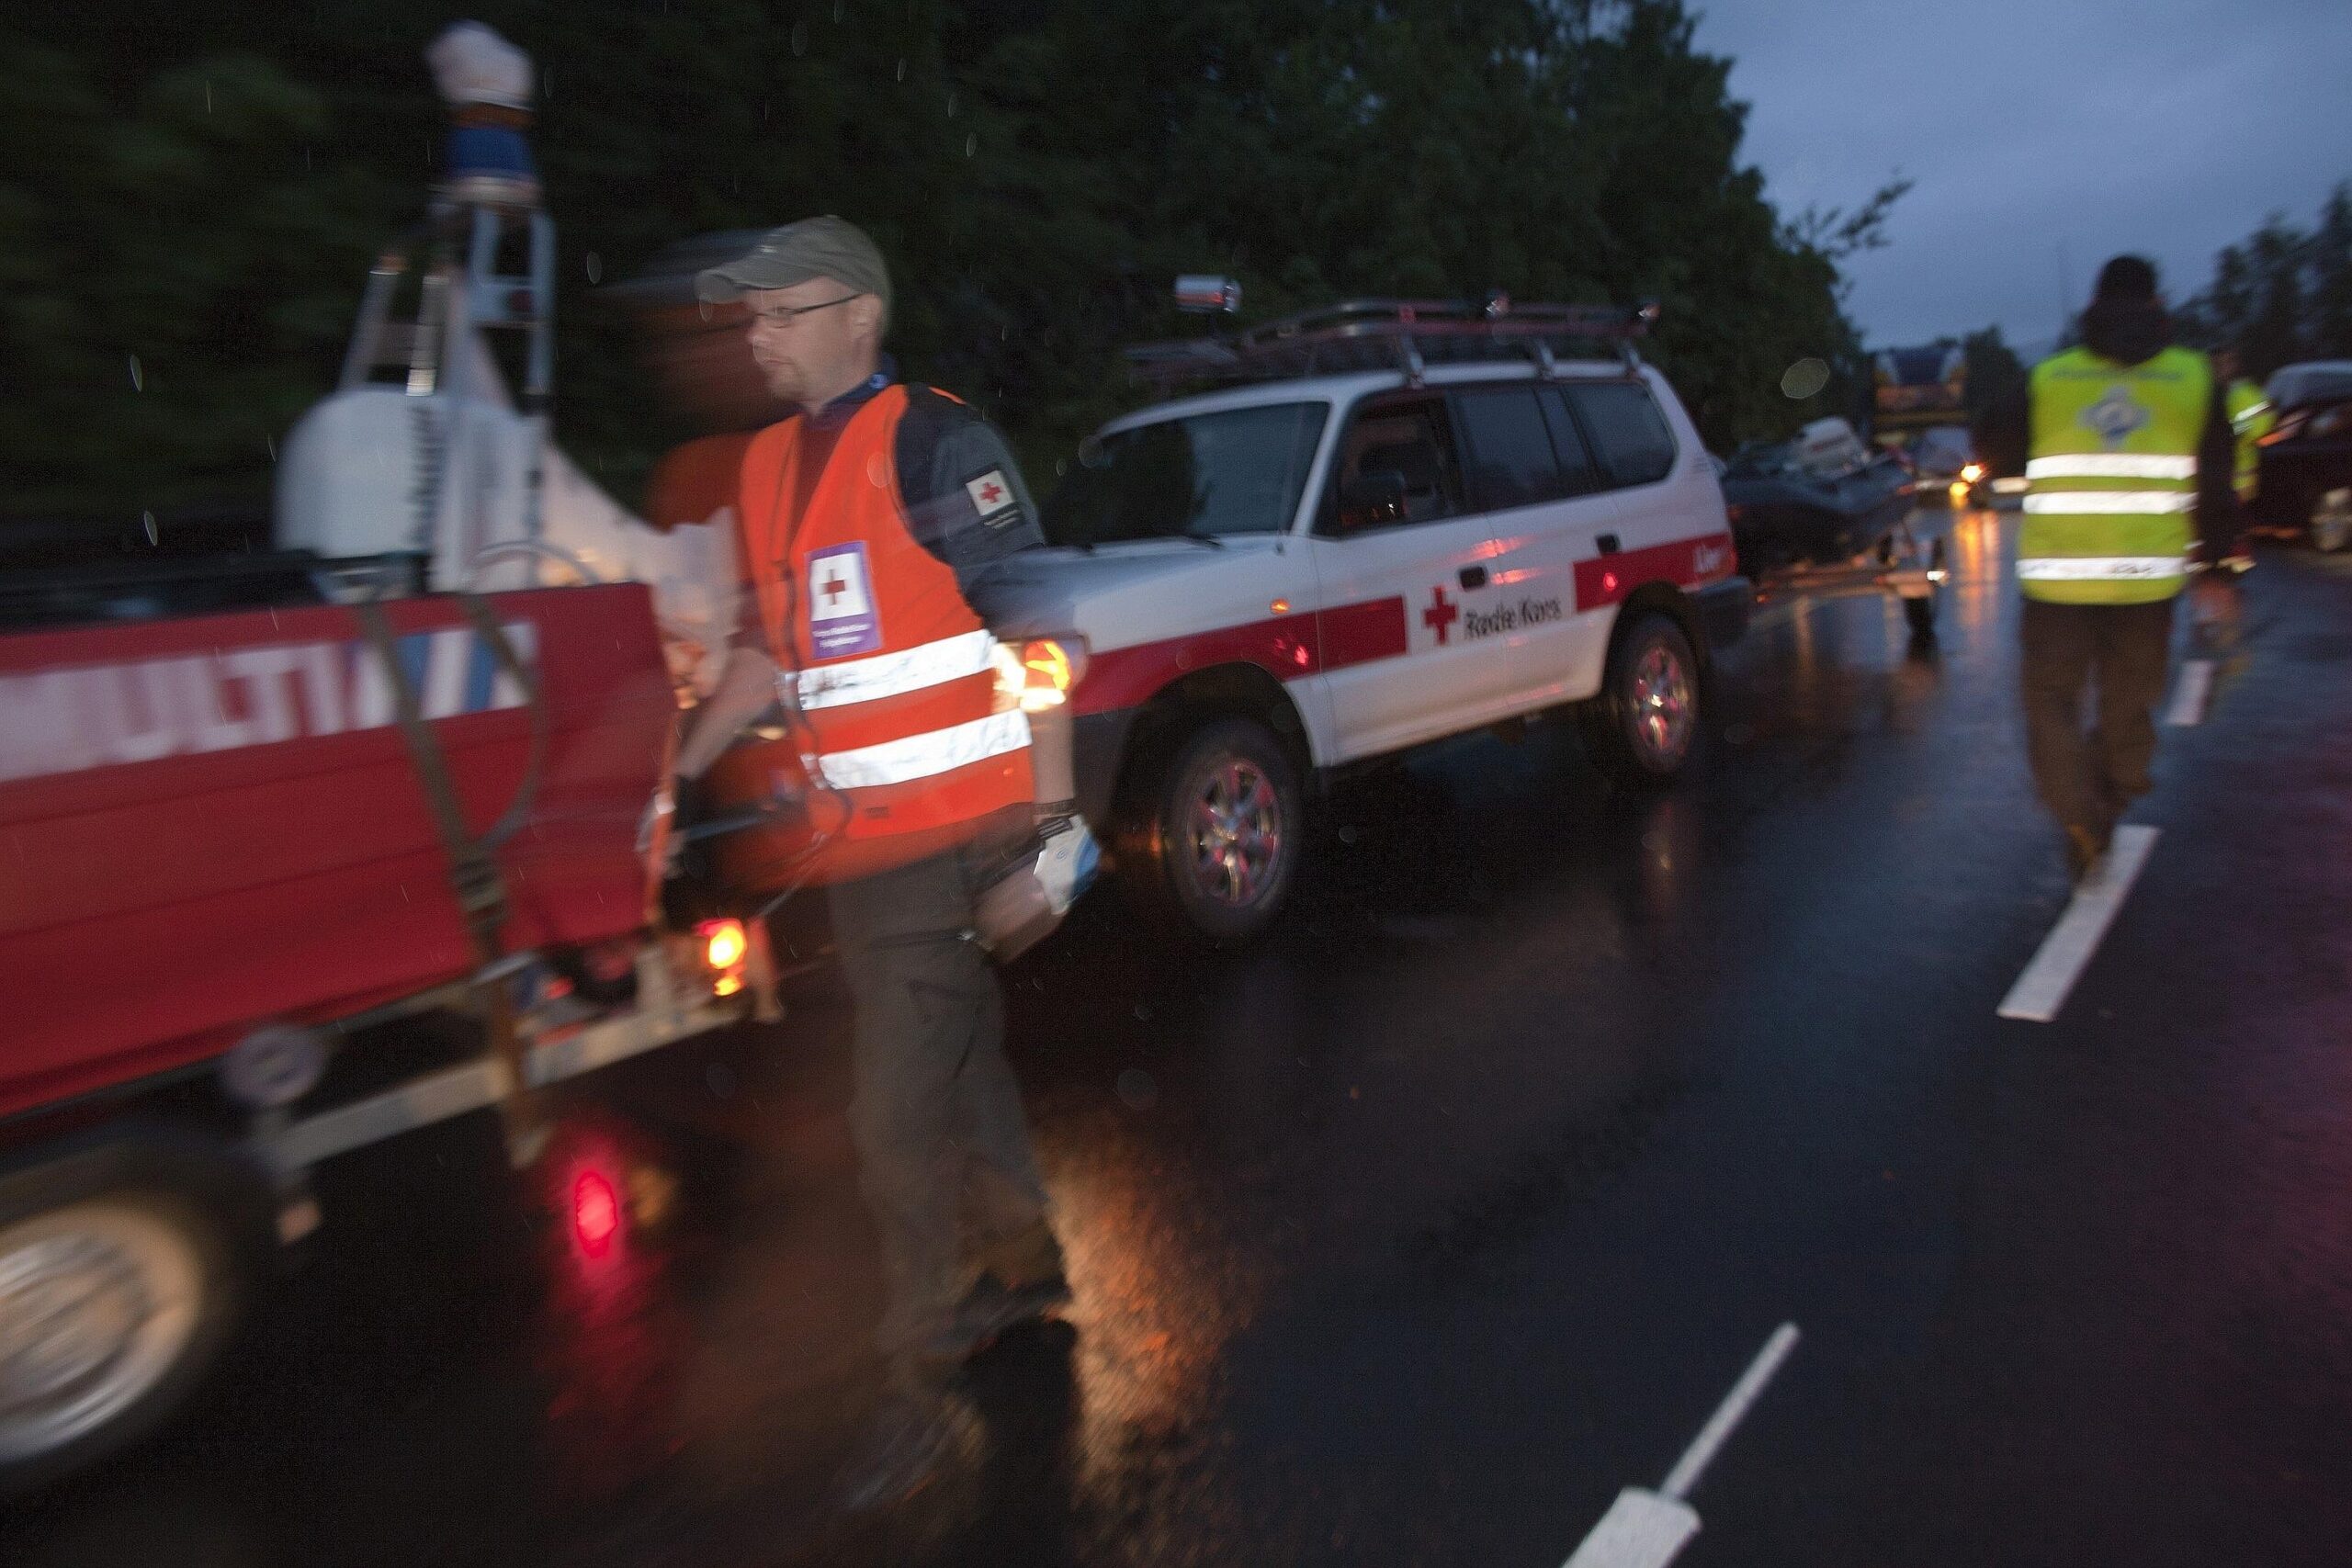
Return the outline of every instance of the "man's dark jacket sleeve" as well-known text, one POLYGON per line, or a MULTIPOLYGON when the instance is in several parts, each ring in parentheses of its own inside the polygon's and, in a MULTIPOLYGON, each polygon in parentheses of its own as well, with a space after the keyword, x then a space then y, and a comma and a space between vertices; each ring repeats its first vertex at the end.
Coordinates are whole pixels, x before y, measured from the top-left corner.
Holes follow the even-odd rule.
POLYGON ((900 488, 916 540, 955 572, 964 596, 985 624, 994 625, 991 586, 998 569, 1012 557, 1044 545, 1037 510, 1005 439, 972 409, 927 388, 910 388, 910 403, 898 431, 896 460, 900 488))

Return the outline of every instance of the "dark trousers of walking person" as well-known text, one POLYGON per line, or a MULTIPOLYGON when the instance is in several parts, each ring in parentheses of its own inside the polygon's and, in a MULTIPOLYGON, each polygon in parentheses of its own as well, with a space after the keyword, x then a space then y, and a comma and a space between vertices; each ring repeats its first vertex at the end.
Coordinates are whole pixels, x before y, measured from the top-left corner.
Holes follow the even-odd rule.
POLYGON ((829 889, 834 935, 854 1005, 853 1132, 864 1192, 879 1235, 889 1295, 876 1341, 895 1373, 912 1376, 956 1359, 952 1334, 957 1303, 969 1275, 988 1268, 1012 1283, 1024 1272, 1060 1268, 1018 1088, 1002 1049, 1003 1007, 996 975, 973 936, 973 891, 962 858, 951 852, 829 889))
POLYGON ((2133 800, 2149 791, 2156 738, 2154 710, 2166 686, 2175 600, 2128 605, 2059 604, 2028 599, 2023 604, 2021 679, 2030 763, 2043 805, 2072 835, 2085 831, 2102 852, 2114 826, 2133 800))

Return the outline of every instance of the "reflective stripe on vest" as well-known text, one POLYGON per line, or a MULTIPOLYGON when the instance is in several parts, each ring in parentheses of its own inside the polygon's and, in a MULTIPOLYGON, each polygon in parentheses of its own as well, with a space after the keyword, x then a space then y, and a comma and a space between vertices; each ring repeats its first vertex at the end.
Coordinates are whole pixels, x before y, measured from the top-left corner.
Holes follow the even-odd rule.
POLYGON ((846 790, 874 788, 927 779, 1029 747, 1030 734, 1025 715, 1015 709, 949 728, 863 748, 830 752, 816 759, 816 770, 825 786, 846 790))
POLYGON ((2054 581, 2158 579, 2186 575, 2187 562, 2180 557, 2046 557, 2020 560, 2019 576, 2024 581, 2054 581))
POLYGON ((2046 359, 2033 370, 2031 400, 2032 427, 2018 571, 2027 596, 2059 603, 2122 604, 2168 599, 2186 584, 2198 473, 2197 453, 2214 390, 2210 365, 2201 355, 2176 346, 2137 366, 2122 367, 2079 348, 2046 359))
POLYGON ((985 629, 954 636, 905 650, 825 665, 797 672, 796 688, 798 703, 805 710, 874 701, 922 690, 993 670, 998 641, 985 629))
POLYGON ((2023 510, 2030 513, 2080 515, 2134 514, 2160 514, 2190 512, 2196 503, 2193 493, 2179 491, 2106 491, 2028 494, 2023 510))
POLYGON ((851 413, 812 483, 802 473, 804 417, 760 432, 746 453, 742 471, 742 536, 767 635, 787 673, 784 689, 798 713, 785 738, 724 759, 710 775, 722 807, 797 798, 798 807, 759 829, 717 838, 721 874, 746 886, 868 876, 967 843, 1000 818, 1026 820, 1035 807, 1028 722, 1001 684, 1002 650, 964 597, 953 570, 916 539, 898 483, 896 444, 909 389, 893 385, 851 413))
POLYGON ((2194 457, 2149 456, 2098 453, 2070 455, 2030 459, 2025 476, 2029 480, 2067 478, 2127 478, 2193 481, 2198 467, 2194 457))

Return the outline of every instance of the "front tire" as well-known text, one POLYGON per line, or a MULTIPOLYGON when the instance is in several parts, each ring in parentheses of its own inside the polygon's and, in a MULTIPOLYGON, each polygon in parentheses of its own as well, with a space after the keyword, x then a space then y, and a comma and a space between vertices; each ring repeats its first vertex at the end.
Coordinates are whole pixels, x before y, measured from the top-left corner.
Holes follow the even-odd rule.
POLYGON ((1273 732, 1254 719, 1237 716, 1210 721, 1181 742, 1164 765, 1139 779, 1119 836, 1116 854, 1123 886, 1142 914, 1225 945, 1245 942, 1262 932, 1289 897, 1302 847, 1303 811, 1296 770, 1273 732))
POLYGON ((1665 614, 1648 611, 1623 628, 1612 646, 1602 689, 1580 712, 1581 727, 1594 762, 1620 783, 1652 786, 1672 780, 1687 763, 1698 739, 1701 694, 1699 667, 1690 641, 1677 623, 1665 614))

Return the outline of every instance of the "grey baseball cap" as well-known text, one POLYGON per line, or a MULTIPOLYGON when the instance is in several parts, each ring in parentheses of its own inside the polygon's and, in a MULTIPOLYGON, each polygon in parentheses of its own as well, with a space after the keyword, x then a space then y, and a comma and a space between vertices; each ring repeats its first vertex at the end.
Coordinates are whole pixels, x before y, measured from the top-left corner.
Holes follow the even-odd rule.
POLYGON ((829 277, 857 292, 876 295, 887 309, 890 300, 890 286, 886 264, 877 247, 864 231, 837 216, 827 215, 803 220, 766 232, 750 252, 720 265, 702 270, 695 278, 698 298, 716 304, 739 300, 747 290, 787 288, 819 277, 829 277))

